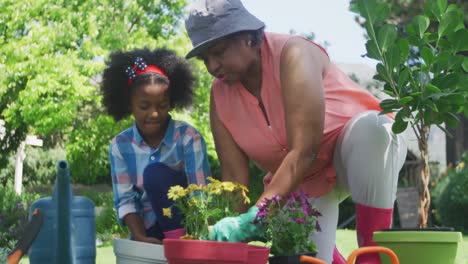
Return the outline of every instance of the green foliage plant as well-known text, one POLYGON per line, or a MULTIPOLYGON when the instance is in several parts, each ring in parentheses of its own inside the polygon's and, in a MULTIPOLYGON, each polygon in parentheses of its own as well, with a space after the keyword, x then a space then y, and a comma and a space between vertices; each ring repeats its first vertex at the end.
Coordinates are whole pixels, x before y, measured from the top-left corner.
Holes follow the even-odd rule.
POLYGON ((5 247, 11 249, 11 241, 18 241, 22 237, 24 229, 28 221, 28 211, 30 206, 33 201, 39 198, 37 195, 25 193, 25 194, 21 196, 16 194, 16 193, 11 183, 5 186, 0 186, 0 248, 5 247))
POLYGON ((468 117, 468 103, 467 99, 468 89, 468 58, 462 54, 468 50, 468 32, 463 22, 464 18, 463 11, 455 4, 447 5, 447 0, 428 0, 425 5, 424 14, 413 17, 409 23, 403 27, 388 22, 390 7, 387 3, 375 0, 358 0, 352 9, 365 19, 364 25, 368 38, 366 45, 367 56, 378 61, 376 68, 377 73, 373 78, 384 83, 384 92, 391 98, 381 101, 382 114, 391 113, 396 113, 392 130, 396 133, 402 133, 409 125, 417 138, 421 161, 420 180, 420 227, 426 227, 430 205, 430 192, 428 187, 430 175, 429 166, 428 140, 431 125, 436 125, 446 132, 444 124, 449 127, 455 127, 458 122, 457 114, 462 113, 468 117))
POLYGON ((457 230, 461 230, 464 234, 468 234, 468 165, 468 152, 465 152, 462 159, 456 167, 448 170, 447 175, 448 180, 446 185, 441 192, 441 193, 436 202, 436 209, 442 223, 445 225, 453 227, 457 230))

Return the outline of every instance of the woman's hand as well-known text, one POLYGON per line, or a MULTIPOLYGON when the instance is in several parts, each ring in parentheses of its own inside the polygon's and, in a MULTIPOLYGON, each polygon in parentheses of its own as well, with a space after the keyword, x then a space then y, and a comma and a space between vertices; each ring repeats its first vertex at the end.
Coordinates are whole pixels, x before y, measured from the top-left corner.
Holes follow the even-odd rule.
POLYGON ((210 230, 210 236, 212 240, 221 241, 240 242, 253 237, 258 236, 261 231, 261 224, 255 224, 253 223, 259 210, 256 205, 250 208, 247 212, 236 217, 226 217, 217 222, 210 230))

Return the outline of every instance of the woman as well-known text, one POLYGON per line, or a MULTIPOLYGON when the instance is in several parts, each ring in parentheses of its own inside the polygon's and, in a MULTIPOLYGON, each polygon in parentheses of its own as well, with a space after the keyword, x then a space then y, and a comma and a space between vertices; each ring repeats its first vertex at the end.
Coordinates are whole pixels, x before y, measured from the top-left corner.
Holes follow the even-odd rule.
MULTIPOLYGON (((190 58, 195 56, 203 60, 209 73, 216 78, 213 82, 210 112, 212 129, 224 179, 249 185, 248 161, 252 160, 268 173, 264 179, 265 189, 256 204, 275 195, 283 195, 298 190, 304 191, 315 198, 314 204, 323 215, 319 220, 322 230, 312 238, 318 247, 318 257, 328 262, 341 263, 339 254, 334 249, 339 203, 350 194, 356 204, 358 246, 376 245, 372 240, 373 231, 390 227, 399 171, 404 163, 407 149, 403 139, 391 132, 392 119, 386 115, 380 115, 379 101, 365 90, 359 87, 331 62, 323 48, 301 37, 263 32, 264 24, 246 10, 239 0, 199 0, 192 5, 185 26, 194 47, 186 57, 190 58)), ((239 217, 223 219, 213 227, 213 238, 219 240, 240 241, 256 235, 258 231, 251 223, 258 209, 255 205, 239 217)), ((361 257, 358 263, 379 263, 378 254, 361 257)))

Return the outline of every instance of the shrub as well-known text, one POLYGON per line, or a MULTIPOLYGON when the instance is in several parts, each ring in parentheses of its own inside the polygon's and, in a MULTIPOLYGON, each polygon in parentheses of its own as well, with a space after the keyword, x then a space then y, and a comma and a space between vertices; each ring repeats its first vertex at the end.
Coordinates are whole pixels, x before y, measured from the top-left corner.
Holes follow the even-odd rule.
POLYGON ((26 193, 22 196, 16 194, 12 185, 5 186, 0 186, 0 247, 5 247, 9 248, 13 242, 15 243, 22 237, 24 229, 28 221, 28 213, 29 207, 33 201, 39 198, 39 196, 34 194, 26 193))
POLYGON ((442 192, 436 204, 437 211, 440 216, 440 220, 444 225, 453 227, 458 230, 462 231, 464 234, 468 234, 468 192, 467 194, 468 186, 468 167, 464 165, 468 163, 468 152, 463 155, 462 159, 456 168, 448 170, 448 182, 442 192))
MULTIPOLYGON (((25 151, 26 157, 23 163, 23 186, 40 185, 47 185, 55 183, 57 161, 65 159, 65 151, 60 148, 46 149, 34 147, 26 147, 25 151)), ((0 170, 0 179, 1 185, 5 185, 14 179, 15 171, 15 155, 8 157, 8 163, 6 167, 0 170)))
POLYGON ((88 195, 93 192, 87 192, 85 195, 93 201, 97 209, 98 208, 96 216, 96 232, 97 238, 101 239, 104 243, 112 240, 114 236, 125 238, 129 238, 129 233, 128 228, 121 226, 118 222, 116 213, 113 204, 113 196, 112 192, 100 193, 95 192, 94 195, 88 195))

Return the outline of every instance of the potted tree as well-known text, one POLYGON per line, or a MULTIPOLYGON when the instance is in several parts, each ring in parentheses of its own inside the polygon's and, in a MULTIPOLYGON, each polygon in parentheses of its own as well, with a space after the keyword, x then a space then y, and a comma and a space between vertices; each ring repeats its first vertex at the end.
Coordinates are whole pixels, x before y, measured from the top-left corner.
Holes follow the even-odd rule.
MULTIPOLYGON (((420 174, 421 180, 420 193, 419 228, 426 228, 430 203, 429 182, 430 173, 429 169, 428 140, 430 128, 433 124, 447 132, 443 125, 454 128, 458 122, 457 114, 463 112, 468 117, 467 95, 468 91, 468 59, 460 53, 468 50, 468 33, 463 23, 463 12, 456 4, 448 5, 446 0, 427 0, 423 14, 416 16, 404 27, 399 27, 387 21, 390 12, 389 5, 383 1, 369 0, 357 0, 352 8, 365 20, 364 25, 368 38, 366 45, 367 56, 378 61, 374 78, 384 83, 384 92, 392 98, 381 101, 382 113, 396 113, 392 130, 396 133, 400 133, 410 127, 417 138, 421 161, 420 174)), ((431 232, 427 230, 423 232, 404 233, 378 232, 373 235, 376 242, 394 250, 403 263, 453 263, 458 242, 461 238, 461 232, 431 232), (421 239, 427 242, 413 247, 406 245, 397 247, 398 242, 409 243, 417 240, 416 236, 423 236, 421 239), (444 246, 451 244, 443 251, 451 253, 440 258, 442 251, 429 247, 443 241, 444 246), (388 238, 390 244, 383 242, 388 238), (406 248, 410 252, 403 252, 406 248), (424 253, 416 250, 422 249, 424 253)))

